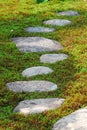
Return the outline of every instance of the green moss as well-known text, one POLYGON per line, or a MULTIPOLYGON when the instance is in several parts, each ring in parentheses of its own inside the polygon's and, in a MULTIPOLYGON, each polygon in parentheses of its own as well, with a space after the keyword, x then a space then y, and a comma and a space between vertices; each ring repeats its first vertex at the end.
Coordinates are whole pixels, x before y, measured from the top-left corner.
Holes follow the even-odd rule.
MULTIPOLYGON (((87 50, 87 38, 86 40, 87 34, 87 12, 86 14, 87 7, 87 3, 82 0, 73 1, 73 0, 68 1, 68 0, 63 1, 57 0, 52 0, 38 4, 33 0, 20 0, 22 1, 14 0, 16 1, 10 0, 6 1, 0 0, 0 6, 3 8, 0 8, 0 65, 0 130, 51 130, 54 123, 59 119, 80 108, 87 106, 87 50), (68 59, 58 62, 54 64, 50 64, 40 63, 39 59, 42 54, 46 54, 46 52, 32 53, 25 53, 19 52, 14 43, 10 42, 10 38, 15 37, 19 37, 24 35, 24 37, 31 36, 39 36, 53 39, 59 41, 64 47, 64 49, 55 53, 65 53, 69 55, 68 59), (21 101, 26 99, 45 98, 57 97, 61 97, 66 99, 63 105, 59 108, 55 110, 33 115, 25 116, 18 114, 13 113, 14 107, 21 101), (47 80, 55 83, 60 87, 56 91, 43 93, 39 93, 35 92, 31 93, 14 93, 6 88, 6 83, 9 82, 21 80, 25 80, 29 81, 34 79, 41 80, 47 80), (31 26, 43 26, 43 20, 54 19, 59 18, 71 20, 72 24, 68 26, 60 27, 53 27, 57 30, 51 33, 28 33, 24 31, 24 28, 31 26), (22 78, 21 72, 26 68, 34 66, 38 66, 39 65, 44 65, 49 67, 54 70, 52 74, 44 75, 40 75, 28 78, 22 78), (78 16, 69 17, 65 16, 56 16, 56 12, 67 10, 77 10, 81 14, 78 16)), ((51 27, 53 26, 45 25, 47 27, 51 27)))
POLYGON ((49 0, 36 0, 37 3, 47 2, 49 0))

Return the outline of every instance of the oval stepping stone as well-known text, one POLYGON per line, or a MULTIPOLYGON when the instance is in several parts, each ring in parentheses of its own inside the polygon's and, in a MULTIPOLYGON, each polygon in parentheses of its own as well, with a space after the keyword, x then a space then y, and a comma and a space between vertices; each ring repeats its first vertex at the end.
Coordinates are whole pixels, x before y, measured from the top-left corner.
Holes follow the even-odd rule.
POLYGON ((60 50, 64 47, 61 45, 61 44, 54 40, 49 39, 41 37, 16 37, 18 38, 13 38, 11 39, 16 45, 20 51, 25 52, 38 52, 49 51, 47 52, 60 50))
POLYGON ((83 108, 74 112, 71 114, 61 119, 57 122, 55 123, 53 129, 51 130, 87 130, 87 107, 86 107, 84 108, 83 108))
POLYGON ((65 11, 57 13, 58 15, 67 16, 74 16, 79 15, 77 11, 69 10, 67 11, 65 11))
POLYGON ((28 68, 22 72, 22 74, 24 77, 28 77, 37 75, 46 74, 53 72, 53 70, 47 67, 41 66, 36 66, 38 67, 34 67, 28 68))
POLYGON ((14 112, 18 112, 24 114, 25 114, 40 113, 48 110, 52 110, 57 108, 61 106, 61 105, 64 101, 64 99, 54 98, 49 98, 45 99, 41 99, 27 100, 21 101, 18 105, 14 110, 14 112))
POLYGON ((45 54, 40 57, 40 62, 49 63, 54 63, 58 61, 61 61, 68 58, 68 55, 64 54, 45 54))
POLYGON ((41 27, 29 27, 24 29, 26 30, 24 31, 31 32, 46 32, 44 33, 48 32, 52 32, 56 30, 53 28, 41 27))
POLYGON ((48 91, 52 91, 57 89, 57 85, 51 82, 39 80, 36 80, 32 81, 19 81, 7 83, 6 85, 8 89, 13 91, 16 92, 37 92, 48 91))
POLYGON ((72 21, 60 19, 52 19, 54 20, 50 20, 44 21, 44 24, 49 25, 62 26, 64 26, 72 23, 70 22, 72 21))

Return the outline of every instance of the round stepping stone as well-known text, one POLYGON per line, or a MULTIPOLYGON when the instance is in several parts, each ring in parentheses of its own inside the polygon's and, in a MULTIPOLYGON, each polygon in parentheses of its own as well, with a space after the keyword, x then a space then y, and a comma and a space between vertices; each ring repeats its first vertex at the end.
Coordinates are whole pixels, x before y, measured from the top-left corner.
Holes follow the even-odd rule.
POLYGON ((86 107, 84 108, 83 108, 74 112, 71 114, 61 119, 55 123, 52 130, 87 130, 87 107, 86 107))
POLYGON ((24 31, 31 32, 46 32, 44 33, 48 32, 52 32, 56 30, 53 28, 41 27, 29 27, 24 29, 26 30, 24 31))
POLYGON ((60 19, 52 19, 54 20, 50 20, 44 21, 44 24, 49 25, 62 26, 64 26, 72 23, 70 22, 72 21, 60 19))
POLYGON ((57 85, 51 82, 39 80, 36 80, 32 81, 19 81, 7 83, 6 85, 8 89, 13 91, 16 92, 39 92, 48 91, 52 91, 57 89, 57 85))
POLYGON ((69 11, 65 11, 57 13, 58 15, 67 16, 74 16, 79 15, 78 12, 71 10, 67 10, 69 11))
POLYGON ((54 63, 58 61, 61 61, 68 58, 68 55, 64 54, 45 54, 40 57, 40 62, 47 63, 54 63))
POLYGON ((47 67, 41 66, 36 66, 38 67, 34 67, 28 68, 22 72, 22 74, 24 77, 28 77, 37 75, 46 74, 53 72, 53 70, 47 67))
POLYGON ((27 114, 25 115, 29 114, 40 113, 48 110, 52 110, 57 108, 61 106, 64 101, 64 99, 59 98, 61 99, 57 98, 48 98, 46 99, 41 99, 27 100, 21 101, 18 105, 14 110, 14 112, 18 112, 23 114, 27 114))
POLYGON ((64 47, 61 45, 61 44, 54 40, 49 39, 41 37, 16 37, 18 38, 13 38, 11 39, 16 45, 20 51, 25 52, 39 52, 48 51, 48 52, 60 50, 64 47))

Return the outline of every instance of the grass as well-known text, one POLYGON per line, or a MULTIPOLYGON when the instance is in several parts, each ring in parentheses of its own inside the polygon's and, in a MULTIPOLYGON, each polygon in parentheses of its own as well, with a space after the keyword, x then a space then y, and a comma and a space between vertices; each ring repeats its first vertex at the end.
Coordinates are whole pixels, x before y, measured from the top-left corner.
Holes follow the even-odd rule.
MULTIPOLYGON (((72 0, 68 1, 68 0, 63 1, 57 0, 51 0, 44 3, 38 4, 33 0, 20 0, 22 1, 14 0, 8 0, 8 2, 5 0, 0 0, 0 57, 0 130, 51 130, 54 123, 61 118, 80 108, 87 106, 87 6, 86 2, 82 0, 78 0, 74 1, 72 0), (19 37, 22 36, 39 36, 53 39, 59 41, 64 47, 64 49, 55 53, 65 53, 69 55, 69 58, 63 61, 54 64, 50 64, 40 63, 39 59, 42 54, 46 54, 46 52, 32 53, 24 53, 20 52, 16 47, 10 40, 13 37, 19 37), (59 108, 55 110, 51 111, 44 112, 40 114, 36 114, 27 116, 22 115, 13 113, 13 110, 18 103, 22 100, 28 99, 43 98, 49 98, 58 97, 65 98, 64 104, 59 108), (29 81, 34 79, 51 81, 55 83, 59 86, 58 90, 52 92, 36 93, 35 92, 31 93, 16 93, 9 91, 6 87, 6 83, 14 81, 23 80, 27 80, 29 81), (52 33, 28 33, 24 31, 24 28, 31 26, 44 26, 43 23, 44 20, 52 19, 54 18, 58 18, 71 20, 72 24, 67 26, 61 27, 54 27, 56 31, 52 33), (52 74, 36 76, 29 78, 22 78, 21 72, 26 68, 34 66, 38 66, 39 65, 44 65, 49 67, 53 69, 54 71, 52 74), (78 11, 80 15, 71 17, 63 16, 57 16, 55 12, 69 9, 78 11)), ((49 26, 45 25, 47 27, 51 27, 53 26, 49 26)))

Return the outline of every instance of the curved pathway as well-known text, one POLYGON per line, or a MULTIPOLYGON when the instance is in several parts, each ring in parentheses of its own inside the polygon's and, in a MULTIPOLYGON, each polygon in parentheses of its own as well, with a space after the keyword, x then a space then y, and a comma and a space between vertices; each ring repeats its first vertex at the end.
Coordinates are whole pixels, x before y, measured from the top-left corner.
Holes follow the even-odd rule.
MULTIPOLYGON (((48 51, 46 52, 57 51, 63 49, 63 46, 59 43, 57 41, 41 37, 16 37, 18 38, 13 38, 11 39, 16 45, 20 51, 27 52, 39 52, 48 51)), ((64 99, 60 98, 48 98, 44 99, 40 99, 26 100, 22 101, 15 107, 14 112, 19 112, 23 114, 40 113, 44 111, 51 110, 55 109, 61 106, 64 101, 64 99)), ((86 107, 71 114, 61 119, 55 123, 52 130, 86 130, 87 128, 87 107, 86 107)), ((40 80, 36 81, 19 81, 8 83, 5 85, 7 86, 9 90, 11 90, 15 92, 35 92, 48 91, 52 91, 57 89, 57 85, 53 83, 48 81, 43 81, 40 80)), ((22 75, 26 77, 34 76, 36 75, 43 74, 47 74, 53 72, 50 68, 38 66, 36 67, 28 68, 22 72, 22 75)), ((40 62, 47 63, 54 63, 68 58, 68 55, 64 54, 59 54, 53 53, 55 54, 46 54, 41 56, 40 58, 40 62)), ((63 26, 71 24, 72 22, 68 20, 60 19, 54 19, 50 20, 44 21, 44 24, 58 26, 63 26)), ((40 33, 47 32, 51 32, 55 31, 55 29, 42 27, 38 26, 40 27, 30 27, 25 29, 25 31, 30 32, 42 32, 40 33)), ((64 16, 62 15, 69 16, 77 16, 79 15, 78 12, 70 10, 67 11, 59 12, 56 14, 59 15, 64 16)))

